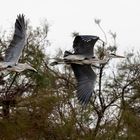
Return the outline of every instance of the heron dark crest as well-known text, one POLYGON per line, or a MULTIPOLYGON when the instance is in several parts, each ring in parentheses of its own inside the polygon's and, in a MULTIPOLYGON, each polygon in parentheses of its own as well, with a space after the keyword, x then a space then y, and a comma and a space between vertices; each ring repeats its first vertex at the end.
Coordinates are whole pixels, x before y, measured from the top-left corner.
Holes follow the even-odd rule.
POLYGON ((21 72, 27 69, 31 70, 36 71, 33 67, 26 63, 18 63, 20 57, 22 53, 24 46, 25 48, 26 32, 26 24, 23 13, 21 16, 20 13, 17 17, 15 24, 15 29, 14 33, 13 38, 5 53, 5 55, 4 62, 0 62, 0 70, 6 70, 10 71, 21 72))

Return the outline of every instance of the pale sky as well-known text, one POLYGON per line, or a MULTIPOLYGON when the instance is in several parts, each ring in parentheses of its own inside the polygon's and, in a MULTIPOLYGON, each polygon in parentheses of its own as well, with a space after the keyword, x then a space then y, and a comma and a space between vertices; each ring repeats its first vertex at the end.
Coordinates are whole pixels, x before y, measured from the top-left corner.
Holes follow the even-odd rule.
POLYGON ((118 51, 122 52, 128 50, 135 49, 140 50, 140 34, 139 36, 140 30, 140 0, 3 0, 1 1, 0 16, 0 28, 4 30, 9 30, 14 24, 16 18, 19 13, 24 13, 26 17, 30 19, 30 23, 33 27, 40 25, 40 22, 46 19, 50 25, 50 30, 48 34, 48 38, 52 44, 51 46, 52 50, 56 50, 58 48, 62 48, 71 49, 73 40, 70 34, 75 31, 83 34, 96 35, 105 40, 103 34, 94 22, 94 19, 97 18, 101 19, 101 24, 107 34, 108 38, 110 38, 109 31, 110 30, 117 33, 117 37, 118 51))

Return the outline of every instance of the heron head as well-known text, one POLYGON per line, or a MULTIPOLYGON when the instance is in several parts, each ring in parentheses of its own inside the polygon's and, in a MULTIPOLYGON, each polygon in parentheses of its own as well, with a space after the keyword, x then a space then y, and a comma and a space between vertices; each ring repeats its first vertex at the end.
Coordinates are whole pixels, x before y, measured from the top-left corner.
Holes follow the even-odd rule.
POLYGON ((114 54, 116 53, 110 53, 109 56, 111 58, 124 58, 126 57, 119 55, 114 54))

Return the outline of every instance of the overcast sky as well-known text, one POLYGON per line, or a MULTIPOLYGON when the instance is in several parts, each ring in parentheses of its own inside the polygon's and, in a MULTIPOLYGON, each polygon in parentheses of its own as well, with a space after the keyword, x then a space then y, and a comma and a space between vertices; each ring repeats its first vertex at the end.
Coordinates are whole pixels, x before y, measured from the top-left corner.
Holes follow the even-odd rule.
POLYGON ((140 49, 140 34, 139 36, 140 30, 140 0, 3 0, 1 1, 0 14, 0 25, 1 29, 5 30, 9 30, 14 23, 16 16, 20 13, 25 13, 26 17, 30 19, 31 25, 35 26, 40 25, 40 22, 44 20, 42 19, 46 19, 50 25, 50 30, 48 34, 48 38, 52 44, 52 49, 55 50, 59 47, 62 48, 66 48, 70 49, 72 46, 72 40, 71 33, 75 31, 81 34, 87 34, 100 36, 104 40, 103 34, 94 22, 94 19, 97 18, 102 19, 101 24, 110 39, 109 33, 108 35, 109 30, 117 33, 117 43, 119 47, 119 51, 131 50, 132 48, 136 49, 140 49))

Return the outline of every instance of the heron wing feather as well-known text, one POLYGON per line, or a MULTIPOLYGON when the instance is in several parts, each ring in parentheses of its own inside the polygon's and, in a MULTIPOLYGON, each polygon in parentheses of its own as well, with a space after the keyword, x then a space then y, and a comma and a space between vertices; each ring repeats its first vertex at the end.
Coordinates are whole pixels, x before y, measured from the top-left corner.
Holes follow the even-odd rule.
POLYGON ((25 44, 26 32, 26 24, 24 18, 24 16, 23 15, 19 15, 16 20, 15 25, 15 29, 12 41, 11 42, 6 51, 5 57, 4 61, 7 62, 12 62, 17 63, 20 57, 25 44))
POLYGON ((96 42, 99 38, 100 37, 87 35, 82 35, 80 36, 76 36, 73 43, 74 52, 76 52, 73 54, 78 54, 85 55, 88 59, 88 57, 92 57, 94 54, 94 49, 93 51, 94 47, 94 46, 96 42))
POLYGON ((96 79, 96 75, 94 71, 92 70, 91 65, 85 65, 71 64, 73 71, 77 81, 77 94, 78 100, 82 103, 80 104, 87 105, 93 92, 96 79))

